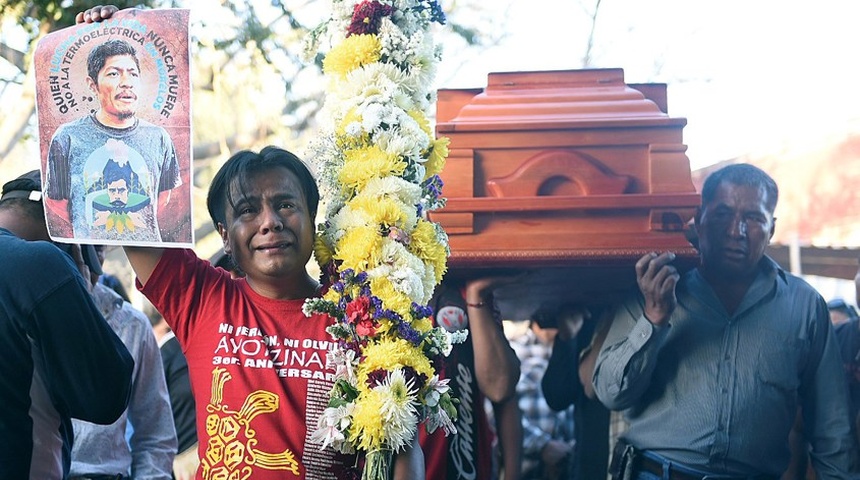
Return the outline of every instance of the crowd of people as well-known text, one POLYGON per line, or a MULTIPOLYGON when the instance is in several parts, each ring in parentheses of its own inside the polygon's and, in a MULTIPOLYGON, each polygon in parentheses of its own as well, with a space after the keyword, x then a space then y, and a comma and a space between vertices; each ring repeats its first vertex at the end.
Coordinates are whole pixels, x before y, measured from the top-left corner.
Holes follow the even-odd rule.
MULTIPOLYGON (((396 454, 391 473, 393 479, 604 479, 625 480, 844 479, 859 476, 860 364, 860 318, 845 301, 827 303, 809 284, 782 269, 764 253, 775 229, 778 187, 771 177, 754 166, 736 163, 712 173, 705 182, 694 222, 700 265, 683 273, 674 266, 674 252, 647 253, 633 265, 638 286, 610 305, 564 305, 534 312, 516 331, 504 328, 492 294, 498 287, 520 280, 519 276, 448 277, 438 286, 431 303, 437 325, 469 331, 468 341, 454 346, 441 369, 458 399, 457 435, 419 431, 407 449, 396 454)), ((315 179, 303 161, 290 152, 271 145, 259 151, 239 151, 222 166, 210 184, 206 208, 224 246, 218 261, 202 260, 190 249, 123 246, 139 291, 152 303, 146 314, 134 307, 102 268, 104 246, 51 243, 44 208, 52 208, 52 173, 46 190, 38 170, 4 183, 0 200, 0 333, 0 479, 357 479, 361 456, 322 449, 310 440, 333 386, 324 361, 330 340, 327 316, 303 314, 303 302, 327 289, 308 272, 320 195, 315 179)), ((110 16, 116 9, 95 8, 82 13, 80 21, 93 22, 110 16)), ((104 58, 103 65, 130 53, 122 48, 104 58)))

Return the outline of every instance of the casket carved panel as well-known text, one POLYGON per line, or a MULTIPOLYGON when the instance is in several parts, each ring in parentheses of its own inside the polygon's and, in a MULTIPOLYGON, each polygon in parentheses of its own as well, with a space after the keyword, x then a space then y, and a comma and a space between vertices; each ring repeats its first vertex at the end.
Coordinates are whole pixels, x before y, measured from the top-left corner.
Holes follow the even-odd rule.
POLYGON ((667 115, 666 87, 660 84, 626 85, 620 69, 492 73, 485 89, 439 90, 437 109, 437 135, 451 138, 449 157, 442 175, 447 206, 431 215, 449 234, 451 250, 450 268, 521 267, 632 266, 631 261, 650 251, 674 250, 681 258, 695 259, 696 253, 683 234, 699 203, 681 135, 687 120, 667 115))

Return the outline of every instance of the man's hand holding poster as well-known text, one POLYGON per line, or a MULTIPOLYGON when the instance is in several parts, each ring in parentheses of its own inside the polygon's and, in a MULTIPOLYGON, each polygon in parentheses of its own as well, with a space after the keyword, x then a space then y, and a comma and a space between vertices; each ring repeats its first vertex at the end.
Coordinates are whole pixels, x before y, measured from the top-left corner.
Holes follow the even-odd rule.
POLYGON ((188 9, 139 10, 119 11, 106 21, 78 25, 52 33, 40 41, 36 51, 37 101, 44 195, 49 233, 54 240, 65 242, 170 247, 193 247, 193 226, 191 218, 191 150, 188 9))

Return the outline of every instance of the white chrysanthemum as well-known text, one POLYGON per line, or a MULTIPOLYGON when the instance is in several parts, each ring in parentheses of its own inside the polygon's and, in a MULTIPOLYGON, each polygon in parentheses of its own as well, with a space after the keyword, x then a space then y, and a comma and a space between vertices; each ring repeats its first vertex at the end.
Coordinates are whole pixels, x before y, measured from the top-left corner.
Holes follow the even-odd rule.
POLYGON ((422 191, 420 186, 395 176, 386 176, 388 177, 376 178, 371 179, 357 197, 384 198, 390 198, 396 200, 410 208, 411 217, 416 217, 414 206, 418 204, 421 198, 422 191))
POLYGON ((402 85, 408 80, 406 74, 394 65, 387 63, 379 62, 367 65, 352 71, 348 74, 340 89, 334 94, 340 102, 350 102, 354 104, 365 103, 376 100, 380 103, 387 103, 402 89, 402 85))
POLYGON ((370 278, 383 278, 388 280, 396 290, 406 295, 413 301, 420 304, 426 304, 428 300, 422 280, 424 265, 420 259, 407 250, 405 246, 396 241, 386 237, 383 241, 380 264, 366 272, 370 278))
POLYGON ((407 250, 405 246, 396 241, 386 237, 383 241, 380 264, 366 272, 370 278, 385 278, 391 283, 394 289, 406 295, 414 302, 421 304, 426 304, 428 300, 422 279, 424 272, 424 264, 420 259, 407 250))
POLYGON ((429 263, 424 263, 424 274, 422 277, 422 283, 425 300, 417 303, 424 305, 428 303, 432 297, 436 286, 436 276, 435 267, 429 263))
POLYGON ((417 392, 411 379, 407 382, 401 369, 396 369, 388 374, 382 384, 374 388, 382 394, 383 402, 380 414, 384 420, 383 425, 384 437, 388 440, 388 444, 394 451, 399 451, 411 442, 414 433, 417 427, 418 414, 416 406, 417 398, 417 392))
POLYGON ((350 208, 350 206, 346 205, 335 215, 331 218, 331 225, 333 229, 344 231, 358 227, 369 226, 373 224, 373 220, 370 214, 363 210, 350 208))
POLYGON ((363 131, 368 132, 372 132, 378 129, 381 125, 384 113, 384 108, 382 104, 377 103, 373 103, 359 110, 362 119, 361 126, 363 131))
POLYGON ((431 139, 425 131, 420 126, 417 121, 404 112, 399 119, 399 123, 400 135, 410 141, 414 142, 422 152, 430 146, 431 139))
POLYGON ((415 163, 419 157, 420 159, 423 148, 412 140, 401 135, 400 129, 391 129, 389 130, 377 132, 374 138, 379 146, 386 152, 396 154, 407 159, 413 163, 415 163))
POLYGON ((421 152, 420 148, 405 138, 399 136, 397 130, 389 130, 391 131, 379 132, 375 137, 378 146, 387 153, 393 154, 402 157, 408 157, 415 158, 420 157, 421 152))
POLYGON ((411 301, 420 304, 426 303, 424 292, 424 287, 420 274, 416 270, 408 268, 397 268, 390 271, 389 280, 395 289, 403 293, 409 297, 411 301))
POLYGON ((416 49, 415 54, 411 56, 407 59, 406 66, 411 85, 418 91, 425 91, 429 89, 436 75, 436 66, 438 61, 434 58, 436 51, 432 43, 428 41, 423 41, 416 49))

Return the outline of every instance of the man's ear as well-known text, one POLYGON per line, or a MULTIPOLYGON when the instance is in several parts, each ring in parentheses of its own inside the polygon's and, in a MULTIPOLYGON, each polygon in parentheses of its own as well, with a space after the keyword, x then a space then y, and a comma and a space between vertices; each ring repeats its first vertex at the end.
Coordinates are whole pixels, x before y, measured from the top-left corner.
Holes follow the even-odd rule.
POLYGON ((217 228, 218 232, 221 237, 224 251, 227 255, 231 255, 231 250, 229 246, 227 229, 221 222, 217 222, 217 228))
POLYGON ((98 95, 98 90, 96 82, 90 77, 86 75, 86 83, 92 92, 97 98, 98 95))
POLYGON ((770 242, 775 233, 775 227, 777 218, 773 217, 768 239, 768 242, 770 242))

